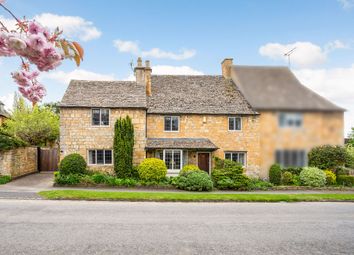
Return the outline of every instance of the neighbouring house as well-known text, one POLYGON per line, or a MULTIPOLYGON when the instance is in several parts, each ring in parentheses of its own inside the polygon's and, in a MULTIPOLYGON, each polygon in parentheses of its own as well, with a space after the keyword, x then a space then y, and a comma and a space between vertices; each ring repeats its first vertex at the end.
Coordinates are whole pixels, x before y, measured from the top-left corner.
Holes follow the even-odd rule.
POLYGON ((185 164, 196 164, 202 169, 210 173, 214 156, 234 160, 245 166, 247 173, 267 178, 270 165, 276 162, 284 166, 303 166, 307 164, 307 153, 312 147, 323 144, 343 145, 343 110, 302 85, 287 67, 234 66, 232 59, 226 59, 221 63, 222 75, 152 75, 151 63, 147 60, 144 67, 139 57, 135 71, 136 81, 94 81, 72 80, 69 85, 60 105, 60 139, 61 157, 74 152, 80 153, 87 161, 91 169, 113 172, 112 148, 115 122, 117 118, 129 115, 132 119, 135 131, 134 164, 139 164, 145 157, 156 157, 165 161, 169 174, 177 174, 185 164))
POLYGON ((4 122, 4 121, 10 117, 10 115, 5 109, 3 102, 0 101, 0 127, 4 122))

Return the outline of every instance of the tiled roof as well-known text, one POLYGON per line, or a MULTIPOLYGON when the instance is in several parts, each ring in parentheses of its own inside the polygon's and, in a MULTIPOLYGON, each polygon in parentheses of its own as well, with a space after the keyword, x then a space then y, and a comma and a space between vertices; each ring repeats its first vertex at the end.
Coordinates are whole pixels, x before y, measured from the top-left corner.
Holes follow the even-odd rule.
POLYGON ((219 148, 208 139, 206 138, 148 138, 147 140, 146 149, 189 149, 210 150, 215 150, 219 148))
POLYGON ((253 108, 257 110, 300 110, 323 111, 343 111, 344 109, 337 106, 321 96, 317 94, 300 83, 293 73, 286 67, 242 66, 237 65, 232 67, 232 78, 244 96, 253 108))
POLYGON ((152 83, 152 96, 148 98, 148 113, 178 113, 201 114, 254 114, 256 113, 242 95, 234 83, 230 80, 225 79, 221 76, 201 75, 152 75, 151 79, 152 83))
POLYGON ((136 82, 128 81, 94 81, 76 80, 72 80, 69 85, 60 104, 61 107, 99 107, 122 108, 146 108, 146 94, 144 86, 138 86, 136 82))

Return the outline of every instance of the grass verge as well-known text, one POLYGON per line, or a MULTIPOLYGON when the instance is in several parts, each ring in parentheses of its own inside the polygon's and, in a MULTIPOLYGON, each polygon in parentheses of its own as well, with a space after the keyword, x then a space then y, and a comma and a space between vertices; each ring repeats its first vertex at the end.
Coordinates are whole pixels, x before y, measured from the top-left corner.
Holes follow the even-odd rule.
POLYGON ((199 193, 187 193, 143 192, 117 192, 95 191, 71 190, 54 190, 50 191, 43 191, 39 192, 39 195, 46 199, 59 200, 80 200, 129 201, 158 201, 181 202, 299 202, 303 201, 307 202, 322 201, 349 201, 354 202, 354 194, 221 194, 199 193))

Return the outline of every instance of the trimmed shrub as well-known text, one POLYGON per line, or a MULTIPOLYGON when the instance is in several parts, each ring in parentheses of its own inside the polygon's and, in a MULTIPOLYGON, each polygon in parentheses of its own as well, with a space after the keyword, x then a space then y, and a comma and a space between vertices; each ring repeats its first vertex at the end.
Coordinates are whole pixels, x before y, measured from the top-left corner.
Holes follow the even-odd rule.
POLYGON ((289 172, 293 175, 299 175, 303 169, 300 167, 289 167, 287 168, 283 168, 282 171, 285 172, 289 172))
POLYGON ((276 185, 280 185, 281 183, 281 168, 279 164, 274 164, 270 167, 269 174, 269 180, 272 184, 276 185))
POLYGON ((166 177, 167 172, 167 168, 165 164, 161 159, 153 158, 147 158, 142 161, 142 162, 138 167, 139 176, 142 180, 149 181, 158 181, 166 177))
POLYGON ((82 176, 79 174, 72 173, 64 174, 60 173, 62 172, 54 172, 54 181, 56 184, 67 185, 75 185, 80 183, 81 179, 82 176))
POLYGON ((326 183, 326 175, 323 171, 316 167, 304 167, 301 173, 300 174, 300 180, 302 185, 316 187, 320 187, 325 185, 326 183))
POLYGON ((74 154, 70 154, 64 157, 64 159, 60 161, 59 168, 59 170, 62 175, 73 174, 83 174, 86 172, 87 164, 85 160, 81 155, 77 153, 72 153, 74 154))
POLYGON ((291 172, 287 171, 285 171, 282 175, 282 181, 281 181, 283 185, 289 185, 293 184, 293 174, 291 172))
POLYGON ((194 191, 208 191, 212 190, 213 186, 213 183, 210 177, 206 172, 202 171, 188 171, 179 176, 176 182, 176 187, 183 190, 194 191))
POLYGON ((187 165, 185 165, 182 169, 179 174, 180 175, 184 174, 185 172, 200 171, 201 171, 198 166, 191 164, 187 165))
POLYGON ((336 184, 336 175, 330 170, 325 170, 324 172, 326 175, 326 184, 328 185, 332 185, 336 184))
POLYGON ((230 169, 214 169, 212 172, 212 177, 214 184, 215 187, 222 190, 232 189, 239 190, 249 190, 250 180, 245 174, 240 174, 238 170, 232 168, 230 169))
POLYGON ((3 175, 4 176, 0 176, 0 185, 5 184, 11 181, 12 180, 11 176, 3 175))
POLYGON ((337 184, 351 187, 354 186, 354 176, 344 175, 338 175, 337 178, 337 184))
POLYGON ((340 166, 344 166, 348 158, 348 156, 345 148, 340 146, 337 146, 326 145, 322 146, 316 147, 309 152, 308 157, 309 166, 321 168, 319 169, 334 169, 340 166))
POLYGON ((293 175, 292 182, 292 184, 296 186, 300 186, 301 184, 300 176, 298 175, 293 175))
POLYGON ((133 177, 133 164, 132 166, 133 158, 134 134, 134 127, 130 117, 126 115, 126 118, 119 118, 116 122, 114 128, 114 139, 113 143, 114 157, 114 168, 116 175, 120 178, 129 178, 133 177))

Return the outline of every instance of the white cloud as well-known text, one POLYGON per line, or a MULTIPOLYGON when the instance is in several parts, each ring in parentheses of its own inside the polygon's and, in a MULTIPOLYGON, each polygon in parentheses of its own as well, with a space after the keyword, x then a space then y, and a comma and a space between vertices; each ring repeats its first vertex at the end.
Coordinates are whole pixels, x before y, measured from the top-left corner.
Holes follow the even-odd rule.
POLYGON ((291 63, 298 67, 309 67, 321 64, 325 62, 327 57, 327 53, 321 47, 310 42, 296 42, 291 44, 269 43, 260 47, 258 52, 263 56, 269 57, 274 60, 280 60, 287 61, 287 57, 284 54, 294 48, 295 48, 294 52, 291 55, 291 63))
POLYGON ((88 21, 78 16, 63 16, 50 13, 44 13, 35 16, 34 19, 43 25, 51 29, 58 27, 63 30, 65 36, 69 37, 78 38, 83 41, 88 41, 94 39, 96 39, 100 37, 102 33, 95 27, 91 21, 88 21))
POLYGON ((5 107, 5 108, 7 111, 11 111, 13 107, 14 97, 14 93, 10 93, 4 96, 0 96, 0 101, 4 103, 5 107))
POLYGON ((352 8, 354 5, 354 0, 337 0, 342 6, 342 8, 347 10, 352 8))
POLYGON ((89 71, 82 69, 76 69, 74 70, 69 72, 59 71, 53 71, 49 73, 43 73, 40 77, 41 80, 54 80, 58 82, 66 85, 69 84, 70 80, 74 79, 81 80, 114 80, 115 78, 113 74, 102 74, 89 71))
MULTIPOLYGON (((86 20, 81 17, 77 16, 63 16, 50 13, 43 13, 33 17, 36 21, 52 30, 56 29, 58 27, 62 30, 65 37, 72 38, 77 38, 83 41, 87 41, 99 38, 102 33, 94 26, 92 22, 86 20)), ((5 18, 4 16, 0 16, 0 19, 8 29, 12 30, 16 29, 16 20, 9 18, 5 18)))
POLYGON ((152 74, 159 75, 163 75, 167 74, 172 75, 203 75, 204 73, 200 71, 194 69, 188 66, 177 66, 161 65, 157 65, 152 67, 152 74))
POLYGON ((119 52, 130 53, 137 56, 137 55, 141 55, 143 57, 151 57, 159 59, 185 60, 191 58, 195 56, 196 52, 194 49, 182 49, 177 53, 172 52, 163 50, 159 48, 153 48, 149 50, 143 50, 139 47, 138 42, 133 41, 129 41, 119 40, 120 39, 113 41, 114 46, 117 48, 119 52))
POLYGON ((296 75, 302 83, 316 92, 321 95, 340 106, 345 108, 348 110, 345 114, 345 135, 350 131, 350 127, 354 127, 354 106, 353 102, 354 94, 354 64, 347 68, 316 69, 301 69, 293 70, 296 75))

